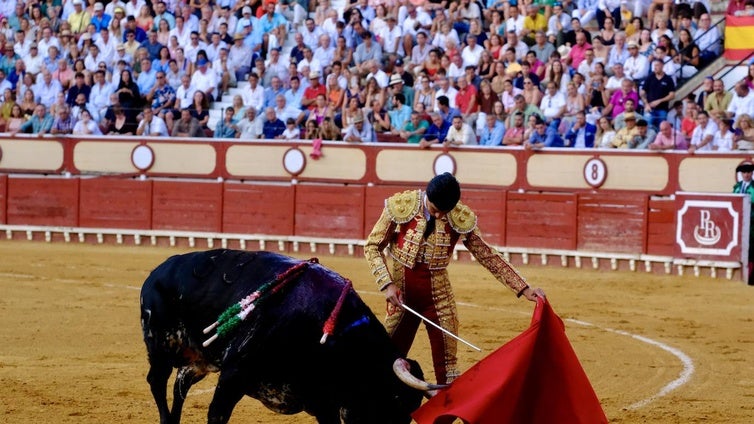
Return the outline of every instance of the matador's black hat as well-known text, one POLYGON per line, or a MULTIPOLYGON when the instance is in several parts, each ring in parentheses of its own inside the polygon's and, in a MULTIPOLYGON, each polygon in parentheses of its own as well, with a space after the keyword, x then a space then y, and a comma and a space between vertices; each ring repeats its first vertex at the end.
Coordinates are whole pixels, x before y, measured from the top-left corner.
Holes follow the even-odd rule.
POLYGON ((454 208, 460 199, 460 185, 454 176, 447 171, 434 177, 428 184, 426 190, 428 200, 434 204, 441 212, 448 212, 454 208))
POLYGON ((736 172, 750 172, 754 171, 754 165, 750 162, 745 162, 741 164, 736 168, 736 172))

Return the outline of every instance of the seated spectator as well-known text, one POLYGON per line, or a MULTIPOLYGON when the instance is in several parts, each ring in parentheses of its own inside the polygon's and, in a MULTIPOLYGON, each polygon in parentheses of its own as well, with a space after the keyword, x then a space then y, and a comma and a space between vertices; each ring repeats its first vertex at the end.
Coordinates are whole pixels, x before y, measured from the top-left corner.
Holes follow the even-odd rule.
POLYGON ((233 118, 235 111, 233 107, 228 107, 224 112, 224 116, 222 120, 216 125, 214 132, 214 138, 235 138, 236 134, 238 130, 236 123, 233 118))
POLYGON ((198 90, 194 92, 193 98, 193 102, 189 108, 191 115, 198 120, 201 128, 207 133, 211 132, 207 125, 209 118, 209 104, 208 100, 203 91, 198 90))
POLYGON ((480 133, 479 145, 488 147, 499 146, 502 144, 506 129, 503 122, 499 121, 495 115, 491 114, 487 114, 485 118, 485 125, 481 126, 480 133))
POLYGON ((737 144, 737 148, 740 150, 754 150, 754 124, 751 117, 748 115, 741 115, 738 119, 735 125, 734 136, 734 140, 737 144))
POLYGON ((168 127, 172 128, 176 103, 176 91, 167 83, 165 71, 158 71, 155 76, 156 81, 153 87, 146 95, 146 99, 151 105, 154 113, 164 119, 168 127))
POLYGON ((286 126, 281 120, 277 118, 274 108, 270 107, 265 110, 265 115, 266 119, 263 125, 263 134, 265 139, 277 139, 282 138, 282 133, 286 130, 286 126))
POLYGON ((419 143, 421 148, 428 148, 434 144, 444 144, 450 127, 450 123, 446 122, 439 113, 434 112, 430 114, 431 119, 431 123, 423 135, 423 136, 419 143))
POLYGON ((138 86, 133 79, 130 70, 123 70, 120 74, 120 80, 115 91, 119 99, 119 104, 129 113, 133 116, 135 116, 138 109, 141 105, 141 97, 138 86))
POLYGON ((650 144, 654 142, 656 135, 654 129, 648 127, 647 121, 643 119, 639 119, 637 122, 637 133, 629 143, 629 148, 634 149, 642 150, 647 149, 650 144))
POLYGON ((114 116, 113 120, 108 122, 106 129, 106 134, 111 135, 133 135, 136 133, 137 125, 136 121, 123 110, 121 106, 117 105, 113 107, 112 112, 114 116))
POLYGON ((721 53, 721 35, 717 27, 711 26, 711 18, 708 13, 704 13, 699 18, 699 27, 695 33, 694 38, 700 51, 699 56, 700 67, 703 67, 715 60, 721 53))
POLYGON ((721 152, 729 152, 737 148, 734 139, 734 135, 731 129, 732 129, 733 121, 728 119, 722 119, 718 121, 718 130, 715 134, 712 142, 713 146, 712 147, 714 151, 721 152))
POLYGON ((87 109, 83 109, 79 114, 79 118, 76 123, 73 129, 73 135, 102 135, 99 127, 95 121, 93 120, 91 115, 87 109))
POLYGON ((324 140, 342 140, 342 133, 338 127, 334 123, 333 118, 326 117, 320 127, 319 132, 320 137, 324 140))
POLYGON ((583 110, 576 113, 574 122, 565 134, 564 147, 583 148, 592 148, 596 145, 594 143, 597 130, 596 126, 587 122, 585 113, 583 110))
POLYGON ((524 123, 524 114, 520 112, 516 112, 511 116, 512 126, 506 129, 501 143, 505 146, 520 146, 524 145, 525 139, 524 134, 525 130, 524 123))
POLYGON ((136 130, 136 135, 139 136, 167 137, 169 135, 167 127, 164 120, 158 116, 154 115, 151 106, 144 106, 143 111, 142 118, 136 130))
POLYGON ((71 115, 69 106, 67 104, 60 107, 57 111, 57 115, 53 122, 50 133, 54 135, 68 135, 73 133, 75 125, 77 122, 75 118, 71 115))
POLYGON ((351 125, 347 127, 343 140, 347 142, 356 143, 371 143, 375 141, 374 136, 374 132, 365 120, 361 114, 355 116, 351 125))
POLYGON ((635 113, 631 112, 625 112, 624 115, 625 127, 617 131, 612 140, 612 147, 617 148, 630 148, 630 144, 639 131, 636 125, 637 118, 635 113))
POLYGON ((563 147, 563 142, 558 134, 556 129, 552 129, 545 121, 539 118, 535 118, 534 130, 530 135, 528 139, 524 144, 525 149, 540 149, 546 147, 563 147))
POLYGON ((23 97, 19 105, 21 106, 22 111, 25 116, 30 117, 33 115, 37 105, 36 97, 34 93, 31 89, 27 89, 23 94, 23 97))
POLYGON ((181 110, 179 119, 174 120, 171 133, 172 137, 177 137, 198 138, 205 137, 205 133, 200 123, 191 113, 190 109, 186 108, 181 110))
POLYGON ((389 113, 383 108, 380 100, 374 99, 369 105, 369 109, 366 113, 366 120, 375 133, 376 135, 388 132, 391 130, 391 121, 389 113))
POLYGON ((683 136, 676 131, 669 122, 665 121, 660 124, 660 130, 652 143, 647 146, 649 150, 663 151, 664 150, 672 150, 676 148, 676 145, 683 141, 683 136))
POLYGON ((429 125, 426 121, 422 120, 418 112, 415 111, 411 113, 409 121, 405 123, 398 135, 405 141, 411 144, 418 144, 421 140, 429 125))
POLYGON ((288 140, 295 140, 301 138, 301 134, 296 122, 295 118, 288 118, 286 121, 286 129, 283 133, 283 139, 288 140))
POLYGON ((308 140, 312 140, 320 138, 320 134, 319 127, 315 121, 307 121, 305 125, 305 129, 304 133, 303 138, 308 140))
POLYGON ((237 126, 239 130, 237 133, 237 138, 244 140, 257 139, 261 137, 263 132, 263 123, 261 117, 257 117, 256 110, 253 108, 247 108, 246 113, 244 118, 238 122, 237 126))
POLYGON ((472 129, 471 126, 465 123, 461 115, 455 115, 452 120, 452 123, 445 140, 444 145, 446 146, 476 145, 478 144, 477 138, 472 129))
POLYGON ((410 120, 412 111, 410 107, 405 104, 405 98, 402 93, 397 93, 393 99, 393 109, 387 112, 390 118, 391 131, 397 133, 398 133, 405 127, 406 123, 410 120))
POLYGON ((191 78, 191 86, 197 90, 203 92, 208 101, 214 101, 215 96, 217 96, 216 90, 218 85, 217 76, 215 72, 209 69, 209 63, 207 59, 203 58, 199 58, 196 63, 197 69, 191 78))
POLYGON ((21 124, 18 130, 10 131, 11 135, 15 136, 19 132, 33 134, 37 134, 38 137, 42 137, 44 134, 49 133, 53 123, 53 119, 51 115, 47 114, 47 111, 44 105, 37 105, 33 115, 30 119, 21 124))
POLYGON ((750 89, 748 85, 745 81, 737 83, 734 90, 735 93, 730 102, 726 111, 726 117, 730 119, 737 119, 741 114, 746 114, 750 116, 754 116, 754 91, 750 89))
POLYGON ((21 109, 19 105, 14 103, 11 107, 10 115, 6 120, 5 128, 5 132, 11 133, 12 135, 16 133, 21 131, 21 127, 27 120, 24 116, 21 109))

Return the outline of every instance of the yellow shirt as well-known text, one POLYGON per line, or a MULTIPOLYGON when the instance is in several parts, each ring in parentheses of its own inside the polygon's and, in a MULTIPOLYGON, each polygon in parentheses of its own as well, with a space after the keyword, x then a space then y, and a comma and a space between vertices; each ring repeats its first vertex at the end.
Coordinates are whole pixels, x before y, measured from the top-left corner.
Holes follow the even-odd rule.
POLYGON ((71 27, 71 31, 75 34, 84 33, 91 20, 91 15, 85 11, 81 10, 83 11, 79 13, 71 13, 67 20, 71 27))
POLYGON ((524 28, 531 32, 526 36, 532 37, 536 31, 540 30, 547 31, 547 22, 542 14, 537 13, 534 18, 527 15, 524 20, 524 28))

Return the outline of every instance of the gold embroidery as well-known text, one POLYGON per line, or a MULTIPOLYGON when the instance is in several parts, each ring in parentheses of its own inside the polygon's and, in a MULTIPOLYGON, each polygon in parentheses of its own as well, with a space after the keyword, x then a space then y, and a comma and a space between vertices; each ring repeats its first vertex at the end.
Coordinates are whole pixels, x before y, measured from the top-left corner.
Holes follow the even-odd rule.
POLYGON ((399 224, 403 224, 410 221, 419 211, 421 204, 421 191, 417 190, 411 190, 399 193, 392 196, 386 200, 386 209, 390 215, 393 221, 399 224))
POLYGON ((447 214, 448 222, 453 229, 460 234, 467 234, 474 230, 477 226, 477 218, 474 212, 467 206, 459 202, 451 212, 447 214))

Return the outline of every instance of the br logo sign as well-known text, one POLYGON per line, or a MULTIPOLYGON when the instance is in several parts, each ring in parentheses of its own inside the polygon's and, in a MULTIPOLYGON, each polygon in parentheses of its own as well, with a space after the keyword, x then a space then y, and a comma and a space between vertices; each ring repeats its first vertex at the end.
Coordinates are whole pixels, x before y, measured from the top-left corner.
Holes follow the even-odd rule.
POLYGON ((705 257, 728 261, 741 261, 744 247, 744 240, 748 241, 748 210, 743 210, 749 205, 744 205, 743 196, 731 195, 696 195, 679 193, 676 198, 678 203, 676 227, 677 227, 676 238, 677 249, 680 257, 691 258, 705 257), (746 231, 746 238, 741 236, 746 231))

